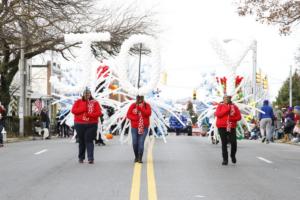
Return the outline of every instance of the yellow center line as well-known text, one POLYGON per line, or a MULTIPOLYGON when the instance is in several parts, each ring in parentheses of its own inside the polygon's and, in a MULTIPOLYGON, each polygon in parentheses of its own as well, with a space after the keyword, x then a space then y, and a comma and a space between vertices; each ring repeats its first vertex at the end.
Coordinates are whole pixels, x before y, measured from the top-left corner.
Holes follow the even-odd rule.
POLYGON ((140 187, 141 177, 141 173, 142 165, 138 163, 135 163, 134 168, 132 180, 132 185, 131 189, 130 200, 139 200, 140 194, 140 187))
POLYGON ((153 161, 153 150, 154 140, 155 142, 154 136, 150 141, 150 143, 148 147, 147 164, 147 172, 148 190, 148 200, 157 200, 157 196, 156 187, 155 177, 153 161))

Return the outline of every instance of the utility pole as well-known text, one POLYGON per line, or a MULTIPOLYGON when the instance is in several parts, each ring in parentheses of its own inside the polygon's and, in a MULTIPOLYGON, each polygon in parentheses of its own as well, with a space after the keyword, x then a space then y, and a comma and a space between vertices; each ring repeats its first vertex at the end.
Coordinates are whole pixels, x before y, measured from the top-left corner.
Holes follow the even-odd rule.
MULTIPOLYGON (((27 87, 26 89, 27 80, 25 80, 25 76, 27 71, 27 69, 25 65, 25 35, 27 32, 28 31, 26 21, 25 19, 21 19, 21 22, 20 20, 19 25, 21 29, 21 34, 20 39, 21 37, 20 52, 19 68, 20 76, 20 90, 19 109, 19 134, 22 138, 24 135, 24 116, 26 113, 26 107, 27 87)), ((20 2, 22 7, 22 12, 25 12, 24 9, 27 6, 24 3, 20 2)), ((28 5, 30 2, 30 0, 28 0, 28 5)), ((27 8, 27 12, 29 13, 29 11, 27 8)))
POLYGON ((289 82, 290 80, 289 85, 289 106, 292 107, 292 75, 293 77, 292 72, 292 64, 290 67, 290 78, 289 82))
POLYGON ((19 63, 20 81, 20 90, 19 109, 19 134, 22 138, 24 135, 24 124, 25 98, 25 89, 26 89, 25 85, 24 72, 25 64, 25 60, 24 43, 25 43, 23 34, 22 32, 21 39, 21 43, 20 58, 19 63))

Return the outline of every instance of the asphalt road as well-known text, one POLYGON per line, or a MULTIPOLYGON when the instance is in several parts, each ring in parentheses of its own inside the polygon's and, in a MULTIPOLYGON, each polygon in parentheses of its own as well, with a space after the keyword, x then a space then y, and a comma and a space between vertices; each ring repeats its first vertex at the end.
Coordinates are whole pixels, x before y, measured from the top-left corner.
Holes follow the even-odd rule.
POLYGON ((73 143, 66 139, 59 139, 31 141, 11 143, 0 149, 0 200, 52 200, 56 199, 73 200, 119 200, 134 199, 188 200, 198 199, 211 200, 291 200, 300 198, 300 146, 281 144, 263 144, 258 141, 238 141, 237 165, 231 163, 227 166, 221 166, 221 146, 211 144, 207 138, 182 136, 169 136, 166 144, 161 140, 147 140, 144 158, 144 164, 134 164, 132 148, 127 144, 120 144, 117 137, 108 142, 106 146, 95 146, 95 164, 79 164, 77 158, 77 144, 73 143))

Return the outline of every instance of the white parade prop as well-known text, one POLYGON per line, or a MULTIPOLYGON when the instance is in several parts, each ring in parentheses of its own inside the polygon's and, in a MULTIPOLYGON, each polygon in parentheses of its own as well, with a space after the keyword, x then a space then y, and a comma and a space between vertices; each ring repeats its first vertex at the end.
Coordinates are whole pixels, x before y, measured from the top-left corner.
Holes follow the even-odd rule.
MULTIPOLYGON (((245 104, 252 96, 252 94, 245 94, 245 92, 243 97, 239 99, 238 92, 243 89, 246 83, 244 79, 241 82, 237 88, 236 85, 236 72, 237 68, 247 54, 252 48, 253 42, 249 45, 247 47, 236 60, 233 60, 227 53, 219 41, 215 39, 211 41, 212 46, 216 53, 223 62, 228 71, 227 77, 226 94, 232 96, 232 100, 234 104, 238 106, 242 114, 242 119, 239 124, 239 128, 237 128, 237 136, 241 138, 244 136, 244 131, 242 126, 244 125, 250 131, 249 123, 246 119, 246 116, 251 116, 254 111, 263 112, 255 107, 255 102, 251 104, 245 104)), ((209 132, 209 136, 214 131, 214 135, 215 139, 218 139, 218 131, 216 125, 216 119, 214 116, 217 107, 217 103, 221 102, 225 92, 220 82, 219 82, 217 86, 214 88, 215 92, 210 94, 213 94, 209 97, 211 98, 207 98, 206 104, 208 108, 199 116, 198 120, 201 122, 204 118, 208 117, 213 120, 211 122, 212 126, 209 132)))
MULTIPOLYGON (((62 72, 62 77, 60 81, 58 77, 50 77, 54 86, 61 94, 53 94, 61 99, 53 103, 65 104, 65 110, 70 110, 75 100, 79 98, 83 90, 88 86, 92 93, 92 96, 99 102, 101 106, 106 105, 114 108, 115 112, 113 116, 107 117, 104 108, 104 124, 99 123, 98 132, 107 133, 118 131, 120 135, 120 141, 123 143, 129 141, 131 134, 125 137, 125 133, 129 128, 129 133, 131 132, 130 127, 130 122, 126 117, 129 106, 134 102, 137 95, 142 95, 146 96, 146 101, 151 105, 152 113, 150 120, 150 129, 154 135, 159 136, 157 132, 162 133, 161 136, 166 143, 165 135, 167 134, 167 125, 163 118, 161 110, 168 112, 176 116, 174 112, 176 110, 155 96, 149 96, 157 87, 160 77, 161 72, 160 55, 159 47, 155 39, 149 36, 143 35, 133 35, 123 43, 120 54, 117 59, 117 66, 112 62, 108 65, 110 70, 106 72, 106 77, 103 73, 99 78, 95 67, 91 67, 91 60, 95 60, 90 51, 90 45, 92 41, 106 41, 109 37, 105 34, 70 34, 66 36, 66 41, 71 42, 84 41, 79 59, 77 60, 79 64, 62 72), (132 62, 133 58, 129 53, 130 49, 133 45, 141 43, 151 51, 150 56, 144 56, 143 61, 147 64, 143 64, 141 83, 140 89, 135 85, 138 73, 137 66, 132 62), (121 86, 114 90, 107 89, 112 80, 118 80, 121 86), (110 93, 119 96, 123 96, 124 100, 123 102, 116 101, 109 98, 110 93), (102 83, 102 87, 96 88, 100 83, 102 83), (116 126, 112 131, 111 128, 114 124, 116 126)), ((74 117, 71 112, 62 120, 72 127, 74 117)))
POLYGON ((175 109, 168 105, 162 100, 154 95, 154 96, 150 94, 156 89, 159 82, 161 73, 160 54, 159 47, 155 39, 149 36, 143 35, 133 35, 123 43, 119 57, 117 58, 118 62, 117 72, 119 81, 121 86, 121 90, 114 91, 115 94, 120 95, 125 95, 125 101, 120 106, 113 116, 110 117, 106 122, 104 129, 108 130, 112 125, 116 125, 113 131, 119 130, 120 136, 120 140, 122 143, 130 141, 131 133, 125 138, 125 131, 131 132, 130 122, 126 117, 129 106, 136 101, 129 99, 134 99, 138 95, 146 96, 146 100, 151 106, 152 110, 152 114, 150 118, 150 129, 155 136, 159 137, 161 136, 166 143, 165 135, 167 135, 167 124, 163 119, 162 110, 169 112, 174 115, 175 109), (136 84, 138 75, 138 70, 136 62, 132 62, 132 57, 129 53, 130 49, 135 45, 140 43, 151 51, 150 56, 144 56, 142 59, 144 64, 141 65, 141 86, 139 89, 136 84), (122 92, 124 89, 126 93, 122 92))

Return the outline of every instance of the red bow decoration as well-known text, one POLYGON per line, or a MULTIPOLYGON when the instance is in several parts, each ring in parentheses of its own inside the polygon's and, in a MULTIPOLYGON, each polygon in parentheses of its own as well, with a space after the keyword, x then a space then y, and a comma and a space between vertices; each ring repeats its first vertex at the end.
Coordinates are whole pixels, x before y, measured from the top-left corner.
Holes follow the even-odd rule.
POLYGON ((238 87, 242 81, 243 79, 243 77, 237 76, 235 80, 235 87, 238 87))

